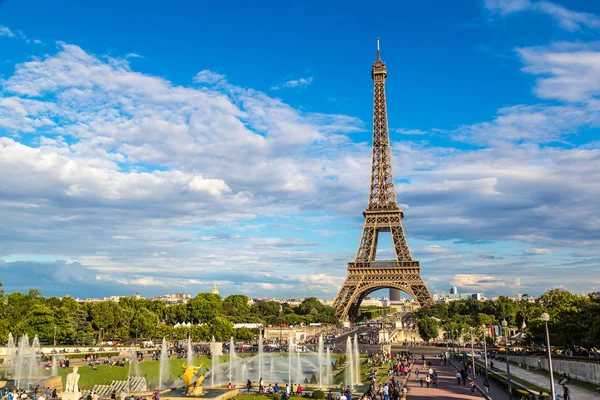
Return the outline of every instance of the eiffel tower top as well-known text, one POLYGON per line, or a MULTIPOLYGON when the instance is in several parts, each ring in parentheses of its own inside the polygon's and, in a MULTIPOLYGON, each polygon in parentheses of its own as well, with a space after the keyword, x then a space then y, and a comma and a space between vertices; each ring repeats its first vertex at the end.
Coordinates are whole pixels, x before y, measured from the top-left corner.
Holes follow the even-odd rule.
POLYGON ((377 38, 377 60, 373 63, 371 73, 374 83, 374 104, 372 169, 369 202, 366 212, 375 211, 386 211, 399 210, 396 199, 396 194, 394 182, 388 125, 385 89, 385 81, 387 77, 387 72, 385 64, 381 59, 380 55, 379 38, 377 38))

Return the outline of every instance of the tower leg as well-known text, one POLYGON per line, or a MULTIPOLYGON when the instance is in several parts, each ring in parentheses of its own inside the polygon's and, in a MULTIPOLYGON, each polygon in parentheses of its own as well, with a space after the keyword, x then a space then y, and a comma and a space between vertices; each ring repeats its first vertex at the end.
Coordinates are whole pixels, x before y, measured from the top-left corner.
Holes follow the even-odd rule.
POLYGON ((389 299, 392 301, 400 301, 401 297, 401 291, 397 289, 391 288, 389 291, 389 299))

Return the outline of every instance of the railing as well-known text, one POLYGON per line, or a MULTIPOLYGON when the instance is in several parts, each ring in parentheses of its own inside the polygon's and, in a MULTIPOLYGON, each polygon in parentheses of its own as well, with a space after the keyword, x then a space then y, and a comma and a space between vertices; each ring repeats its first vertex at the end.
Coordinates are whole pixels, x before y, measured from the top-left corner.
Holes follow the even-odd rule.
POLYGON ((348 263, 348 268, 356 269, 365 268, 375 269, 378 268, 387 268, 410 269, 419 269, 419 261, 373 261, 369 262, 352 262, 348 263))

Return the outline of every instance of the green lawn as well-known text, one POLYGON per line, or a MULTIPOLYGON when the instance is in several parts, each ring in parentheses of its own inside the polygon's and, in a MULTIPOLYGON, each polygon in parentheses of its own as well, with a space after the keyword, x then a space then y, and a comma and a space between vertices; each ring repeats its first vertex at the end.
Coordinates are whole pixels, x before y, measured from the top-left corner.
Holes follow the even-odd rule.
MULTIPOLYGON (((79 387, 83 389, 90 388, 97 384, 107 384, 115 380, 126 380, 129 372, 129 366, 122 367, 116 366, 109 366, 101 364, 97 366, 97 370, 93 370, 91 366, 85 365, 78 366, 78 373, 80 374, 79 387)), ((140 377, 146 375, 147 381, 157 380, 159 375, 160 361, 155 361, 147 360, 138 364, 140 377)), ((186 359, 169 358, 169 367, 170 375, 173 380, 177 379, 183 372, 182 365, 187 363, 186 359)), ((211 359, 203 356, 195 358, 194 366, 200 366, 210 370, 211 364, 211 359)), ((72 368, 63 369, 59 368, 58 373, 63 379, 63 385, 66 380, 66 375, 72 371, 72 368)), ((227 356, 221 356, 219 361, 224 362, 230 358, 227 356)), ((135 374, 136 368, 131 366, 132 374, 135 374)), ((49 375, 51 371, 44 371, 49 375)))

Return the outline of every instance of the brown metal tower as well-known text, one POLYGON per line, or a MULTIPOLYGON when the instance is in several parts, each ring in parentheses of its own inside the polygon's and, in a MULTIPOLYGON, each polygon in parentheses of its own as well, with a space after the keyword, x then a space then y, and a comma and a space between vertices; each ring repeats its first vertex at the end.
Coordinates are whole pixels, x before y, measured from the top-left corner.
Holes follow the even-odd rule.
POLYGON ((419 262, 413 260, 406 239, 402 225, 403 212, 397 205, 392 166, 385 93, 385 82, 387 75, 385 63, 380 59, 379 39, 377 39, 377 61, 373 63, 371 75, 374 82, 374 104, 372 164, 371 185, 368 206, 363 213, 365 220, 362 236, 354 262, 348 263, 348 276, 333 304, 337 316, 342 320, 355 320, 361 302, 369 294, 379 289, 390 288, 391 297, 396 297, 394 291, 405 292, 422 305, 432 303, 433 299, 421 277, 419 262), (396 260, 375 260, 379 232, 390 232, 395 250, 396 260))

